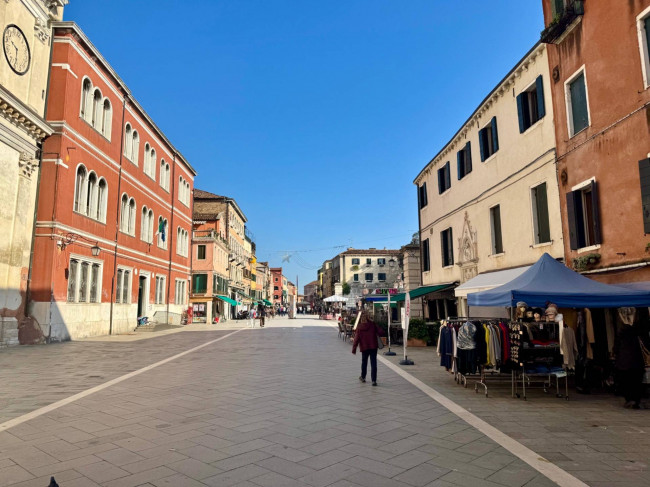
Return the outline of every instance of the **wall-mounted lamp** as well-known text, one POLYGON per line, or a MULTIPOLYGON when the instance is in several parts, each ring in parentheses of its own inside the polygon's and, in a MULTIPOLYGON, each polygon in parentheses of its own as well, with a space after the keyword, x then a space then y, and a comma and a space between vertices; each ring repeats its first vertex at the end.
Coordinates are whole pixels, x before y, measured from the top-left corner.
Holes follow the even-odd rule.
POLYGON ((97 241, 96 244, 92 247, 91 248, 91 252, 92 256, 97 257, 100 253, 101 250, 99 246, 97 241))

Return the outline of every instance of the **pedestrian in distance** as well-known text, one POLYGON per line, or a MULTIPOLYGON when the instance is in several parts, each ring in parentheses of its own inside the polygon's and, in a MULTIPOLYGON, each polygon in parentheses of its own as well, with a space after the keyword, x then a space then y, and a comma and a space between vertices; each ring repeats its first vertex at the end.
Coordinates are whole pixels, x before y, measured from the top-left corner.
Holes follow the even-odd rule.
POLYGON ((266 311, 264 306, 260 304, 258 307, 258 316, 260 320, 260 327, 264 327, 265 321, 266 311))
POLYGON ((372 385, 377 387, 377 361, 378 341, 380 336, 384 336, 383 330, 374 323, 369 317, 366 311, 362 311, 361 317, 355 333, 352 350, 352 354, 356 354, 357 346, 361 351, 362 355, 361 374, 359 378, 360 382, 365 383, 366 381, 368 360, 370 360, 372 385))

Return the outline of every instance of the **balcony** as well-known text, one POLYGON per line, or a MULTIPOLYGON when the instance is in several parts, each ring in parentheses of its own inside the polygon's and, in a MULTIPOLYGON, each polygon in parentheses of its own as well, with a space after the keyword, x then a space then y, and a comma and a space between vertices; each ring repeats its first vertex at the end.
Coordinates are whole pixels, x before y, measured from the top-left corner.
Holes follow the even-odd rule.
POLYGON ((214 240, 224 242, 222 243, 227 244, 226 240, 220 234, 213 230, 193 230, 193 239, 210 240, 214 240))
POLYGON ((584 14, 584 0, 565 0, 564 7, 561 13, 557 13, 553 19, 545 29, 541 33, 541 42, 546 43, 559 43, 578 23, 584 14))

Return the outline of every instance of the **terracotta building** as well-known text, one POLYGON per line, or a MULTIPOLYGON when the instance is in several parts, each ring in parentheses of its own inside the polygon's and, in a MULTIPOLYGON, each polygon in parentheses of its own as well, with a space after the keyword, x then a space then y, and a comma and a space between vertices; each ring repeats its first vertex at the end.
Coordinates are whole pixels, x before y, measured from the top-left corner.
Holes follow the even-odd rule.
POLYGON ((564 252, 567 264, 597 280, 612 283, 650 281, 650 117, 650 0, 632 0, 620 2, 562 0, 542 0, 546 27, 542 34, 542 41, 547 43, 554 114, 561 210, 564 238, 564 252))
POLYGON ((281 305, 285 302, 283 298, 283 292, 286 293, 286 290, 283 285, 282 267, 277 268, 270 268, 271 277, 270 290, 272 294, 272 298, 271 300, 274 305, 281 305))
POLYGON ((229 297, 229 248, 226 237, 225 216, 223 212, 212 209, 207 205, 196 203, 198 197, 203 196, 207 193, 195 188, 194 193, 195 200, 193 217, 192 258, 192 282, 190 292, 190 301, 192 305, 192 322, 207 323, 214 323, 232 315, 231 306, 236 306, 237 302, 229 297))
POLYGON ((53 47, 46 121, 55 129, 43 146, 45 158, 39 196, 35 240, 31 301, 31 310, 49 340, 62 340, 124 332, 134 329, 140 316, 178 323, 188 303, 190 264, 190 237, 192 230, 192 194, 195 171, 133 97, 127 86, 77 25, 72 22, 56 22, 53 26, 53 47))

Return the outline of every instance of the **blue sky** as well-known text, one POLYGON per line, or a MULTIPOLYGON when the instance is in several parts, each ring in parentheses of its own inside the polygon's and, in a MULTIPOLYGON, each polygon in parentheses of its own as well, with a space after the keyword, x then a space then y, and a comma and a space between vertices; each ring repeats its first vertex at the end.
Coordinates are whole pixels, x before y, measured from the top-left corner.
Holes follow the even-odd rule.
POLYGON ((347 246, 358 248, 400 248, 418 228, 415 176, 459 128, 486 95, 539 38, 543 25, 541 0, 326 0, 110 0, 71 0, 63 18, 77 22, 159 126, 198 171, 195 187, 235 198, 247 216, 249 229, 255 237, 258 259, 283 268, 286 276, 294 281, 298 275, 300 287, 316 278, 316 268, 347 246))

